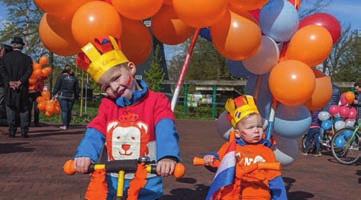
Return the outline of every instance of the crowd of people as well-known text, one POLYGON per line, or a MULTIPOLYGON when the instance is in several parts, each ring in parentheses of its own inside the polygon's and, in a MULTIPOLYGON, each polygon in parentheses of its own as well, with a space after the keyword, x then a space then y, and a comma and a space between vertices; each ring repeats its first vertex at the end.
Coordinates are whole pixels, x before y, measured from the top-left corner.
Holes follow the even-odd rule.
MULTIPOLYGON (((0 125, 9 127, 8 137, 15 137, 17 131, 17 127, 20 125, 21 136, 27 139, 30 125, 33 119, 34 126, 40 126, 39 117, 40 113, 37 104, 37 100, 44 88, 44 79, 39 80, 34 88, 29 87, 29 79, 33 71, 33 62, 31 57, 22 52, 25 44, 21 37, 14 37, 11 42, 11 45, 2 44, 0 50, 0 125)), ((79 93, 79 88, 78 81, 71 69, 69 65, 66 65, 62 73, 57 80, 53 93, 54 95, 53 99, 58 98, 60 102, 62 113, 61 113, 63 125, 59 127, 62 129, 66 129, 70 126, 72 108, 74 100, 78 99, 79 93)))

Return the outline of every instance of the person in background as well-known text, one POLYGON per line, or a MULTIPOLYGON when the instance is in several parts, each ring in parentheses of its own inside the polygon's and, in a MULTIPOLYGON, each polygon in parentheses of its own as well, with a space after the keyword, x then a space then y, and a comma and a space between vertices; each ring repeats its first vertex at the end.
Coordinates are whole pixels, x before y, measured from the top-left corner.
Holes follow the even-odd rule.
POLYGON ((57 80, 53 91, 54 98, 58 98, 60 103, 61 109, 61 116, 63 124, 63 125, 59 128, 64 130, 68 129, 72 118, 72 111, 73 105, 75 100, 79 98, 79 85, 78 80, 75 76, 70 66, 66 65, 60 76, 57 80))
POLYGON ((303 155, 308 155, 313 147, 315 147, 315 152, 314 156, 322 156, 321 151, 321 146, 320 142, 321 134, 320 120, 318 119, 318 115, 319 111, 314 111, 310 114, 312 114, 312 120, 311 125, 308 131, 306 141, 306 147, 303 153, 303 155))
POLYGON ((354 89, 355 95, 354 106, 356 106, 358 113, 358 117, 356 121, 361 118, 361 80, 359 80, 354 83, 354 89))
POLYGON ((28 100, 28 95, 29 79, 32 73, 32 59, 27 55, 21 52, 25 44, 21 37, 14 37, 11 43, 13 50, 5 55, 2 60, 0 68, 0 72, 5 88, 5 93, 6 107, 7 119, 9 127, 9 137, 15 137, 17 129, 16 117, 20 114, 20 119, 21 133, 22 137, 28 137, 29 123, 28 100))
MULTIPOLYGON (((4 82, 1 76, 0 77, 0 126, 7 126, 8 124, 7 122, 5 100, 5 91, 4 82)), ((12 51, 12 47, 8 45, 4 44, 1 44, 0 47, 0 61, 5 55, 5 54, 11 51, 12 51)), ((1 64, 1 60, 0 62, 1 64)))

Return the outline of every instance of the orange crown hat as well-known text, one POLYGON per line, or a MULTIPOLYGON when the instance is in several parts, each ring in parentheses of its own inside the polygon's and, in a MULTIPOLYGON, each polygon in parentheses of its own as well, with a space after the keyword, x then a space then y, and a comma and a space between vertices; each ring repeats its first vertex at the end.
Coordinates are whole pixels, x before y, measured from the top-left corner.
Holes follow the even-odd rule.
POLYGON ((120 64, 124 63, 129 62, 126 57, 120 49, 117 42, 115 38, 111 36, 107 37, 97 38, 92 42, 90 42, 81 48, 82 52, 78 54, 77 61, 76 61, 78 66, 85 71, 90 74, 95 81, 98 82, 102 75, 110 69, 120 64))
POLYGON ((238 122, 239 122, 243 119, 252 114, 259 114, 259 112, 253 97, 249 95, 244 95, 238 97, 234 99, 228 99, 225 105, 225 108, 229 115, 232 126, 235 128, 238 122))

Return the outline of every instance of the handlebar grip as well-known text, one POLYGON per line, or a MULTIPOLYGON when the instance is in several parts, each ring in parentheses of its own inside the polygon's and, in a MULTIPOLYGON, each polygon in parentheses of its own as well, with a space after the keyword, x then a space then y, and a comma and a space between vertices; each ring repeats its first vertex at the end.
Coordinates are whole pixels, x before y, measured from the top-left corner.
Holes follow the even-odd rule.
MULTIPOLYGON (((198 157, 194 157, 193 160, 193 165, 196 166, 205 166, 205 162, 203 158, 198 157)), ((209 166, 213 167, 217 167, 215 168, 219 167, 220 163, 220 161, 215 159, 211 165, 209 166)))
POLYGON ((68 175, 74 175, 76 172, 75 167, 74 160, 69 160, 67 161, 66 161, 63 167, 64 173, 68 175))
POLYGON ((181 163, 177 163, 175 167, 175 169, 173 175, 174 177, 179 178, 183 177, 184 175, 186 170, 185 166, 181 163))

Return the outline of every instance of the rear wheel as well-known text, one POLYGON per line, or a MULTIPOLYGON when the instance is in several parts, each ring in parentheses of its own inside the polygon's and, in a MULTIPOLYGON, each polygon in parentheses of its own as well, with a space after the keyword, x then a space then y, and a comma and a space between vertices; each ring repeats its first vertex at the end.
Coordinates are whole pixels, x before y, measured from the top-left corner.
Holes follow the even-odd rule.
POLYGON ((331 147, 332 153, 336 160, 341 163, 349 165, 354 163, 358 161, 359 160, 361 156, 360 145, 359 137, 357 133, 355 135, 354 130, 355 129, 347 128, 343 128, 345 129, 338 130, 332 139, 331 143, 331 147))

